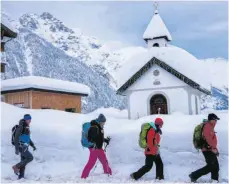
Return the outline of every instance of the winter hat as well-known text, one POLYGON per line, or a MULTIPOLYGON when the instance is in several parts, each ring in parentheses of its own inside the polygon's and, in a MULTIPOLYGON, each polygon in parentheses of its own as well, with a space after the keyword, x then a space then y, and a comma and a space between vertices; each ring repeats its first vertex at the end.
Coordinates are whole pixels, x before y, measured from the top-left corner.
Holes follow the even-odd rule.
POLYGON ((209 121, 212 120, 220 120, 220 118, 219 118, 213 113, 212 113, 208 115, 208 119, 209 121))
POLYGON ((163 120, 160 118, 156 118, 155 121, 155 125, 157 125, 162 126, 163 124, 163 120))
POLYGON ((96 120, 98 123, 105 122, 106 122, 106 117, 102 114, 100 114, 96 120))
POLYGON ((31 120, 33 118, 29 115, 31 114, 25 114, 24 116, 24 120, 31 120))

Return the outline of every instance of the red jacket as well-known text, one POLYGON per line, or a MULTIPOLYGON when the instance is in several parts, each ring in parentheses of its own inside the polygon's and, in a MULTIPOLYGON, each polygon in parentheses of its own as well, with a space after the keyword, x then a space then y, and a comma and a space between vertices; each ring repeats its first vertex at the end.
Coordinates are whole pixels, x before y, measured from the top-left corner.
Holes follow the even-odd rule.
POLYGON ((206 123, 205 124, 203 130, 203 136, 207 142, 210 147, 209 149, 205 148, 202 148, 202 151, 212 150, 216 149, 217 151, 217 137, 214 130, 215 124, 212 124, 208 122, 206 123))
POLYGON ((157 132, 152 128, 148 131, 147 138, 147 148, 145 150, 145 155, 154 155, 158 154, 159 148, 158 146, 160 142, 160 135, 159 133, 155 133, 157 132))

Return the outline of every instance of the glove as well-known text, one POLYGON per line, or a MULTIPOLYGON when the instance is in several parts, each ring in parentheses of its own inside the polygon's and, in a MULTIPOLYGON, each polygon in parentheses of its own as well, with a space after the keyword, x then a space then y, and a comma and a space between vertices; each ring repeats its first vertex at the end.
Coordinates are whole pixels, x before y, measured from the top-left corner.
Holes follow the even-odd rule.
POLYGON ((212 147, 208 145, 205 147, 210 150, 212 147))
POLYGON ((19 155, 19 150, 17 148, 15 151, 16 156, 17 155, 19 155))
POLYGON ((33 147, 33 151, 36 151, 37 149, 34 145, 33 147))
POLYGON ((108 137, 104 139, 104 141, 108 146, 111 138, 109 136, 108 135, 108 137))
POLYGON ((105 139, 104 139, 104 141, 108 146, 110 141, 111 140, 105 139))
POLYGON ((219 156, 219 153, 217 149, 214 149, 211 151, 217 155, 215 156, 219 156))

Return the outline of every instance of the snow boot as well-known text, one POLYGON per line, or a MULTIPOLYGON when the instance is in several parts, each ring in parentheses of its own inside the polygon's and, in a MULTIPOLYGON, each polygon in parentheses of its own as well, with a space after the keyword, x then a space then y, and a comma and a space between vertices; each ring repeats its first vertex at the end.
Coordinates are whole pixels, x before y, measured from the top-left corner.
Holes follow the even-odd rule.
POLYGON ((20 170, 15 164, 12 168, 15 174, 18 175, 19 175, 20 170))
POLYGON ((18 179, 24 178, 25 167, 21 167, 19 173, 18 179))
POLYGON ((196 179, 194 178, 193 177, 191 173, 189 176, 192 183, 196 183, 196 179))
POLYGON ((24 176, 19 175, 18 178, 18 180, 23 179, 24 179, 24 176))
POLYGON ((156 177, 155 182, 161 183, 160 182, 164 181, 164 177, 156 177))
POLYGON ((160 177, 156 177, 156 180, 164 180, 164 176, 160 177))

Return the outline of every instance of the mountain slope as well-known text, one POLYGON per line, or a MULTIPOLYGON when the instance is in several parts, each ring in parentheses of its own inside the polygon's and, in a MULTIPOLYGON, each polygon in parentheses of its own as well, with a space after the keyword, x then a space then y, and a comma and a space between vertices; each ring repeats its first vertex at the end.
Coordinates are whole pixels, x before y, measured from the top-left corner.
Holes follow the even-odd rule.
POLYGON ((41 76, 65 80, 82 83, 87 85, 91 88, 92 92, 90 96, 84 98, 83 111, 85 112, 89 112, 96 109, 100 107, 109 107, 111 106, 122 109, 125 108, 125 100, 123 100, 123 97, 116 95, 115 90, 111 88, 109 84, 109 80, 100 75, 82 62, 79 59, 71 57, 65 54, 65 52, 55 47, 50 43, 35 34, 29 30, 25 28, 19 28, 19 37, 13 40, 7 44, 6 49, 7 50, 6 55, 9 68, 7 68, 6 78, 10 78, 19 76, 30 75, 41 76), (90 105, 86 105, 89 100, 90 105))
POLYGON ((200 66, 199 70, 200 69, 204 75, 199 77, 203 77, 211 83, 212 87, 212 97, 207 96, 203 95, 201 99, 201 109, 203 110, 209 108, 211 109, 222 110, 228 109, 228 61, 224 59, 220 58, 213 58, 209 59, 201 60, 200 66))
POLYGON ((123 48, 122 44, 115 42, 111 42, 103 44, 96 38, 91 36, 86 36, 81 32, 75 32, 71 29, 67 28, 62 22, 54 17, 48 12, 45 12, 39 16, 35 14, 27 14, 23 15, 20 19, 20 23, 23 27, 28 29, 46 40, 51 43, 56 47, 64 51, 68 55, 78 59, 83 62, 89 66, 94 70, 100 73, 104 76, 108 78, 112 86, 116 88, 116 83, 114 74, 130 56, 145 49, 141 47, 137 47, 123 48))

